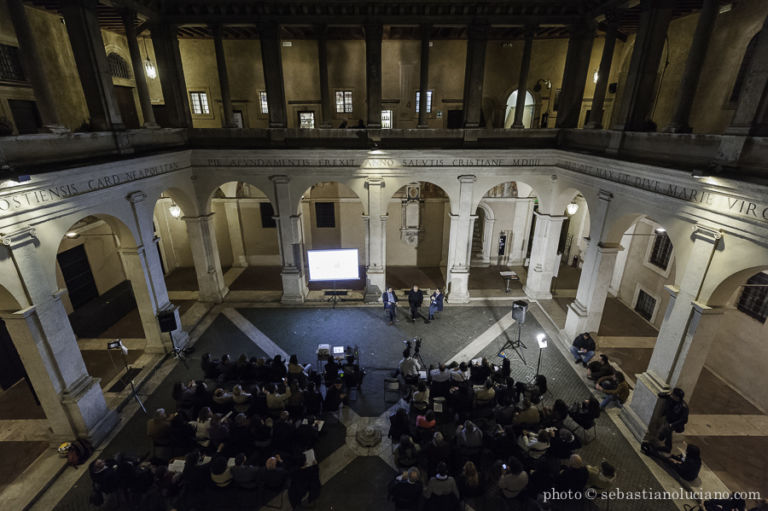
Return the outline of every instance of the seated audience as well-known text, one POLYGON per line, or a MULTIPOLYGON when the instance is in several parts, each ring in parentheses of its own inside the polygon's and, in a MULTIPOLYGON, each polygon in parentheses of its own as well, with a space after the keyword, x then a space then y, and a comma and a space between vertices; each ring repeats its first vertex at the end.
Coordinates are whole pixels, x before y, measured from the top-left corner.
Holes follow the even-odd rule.
POLYGON ((540 421, 540 417, 539 410, 528 399, 524 399, 521 410, 515 414, 513 421, 513 425, 525 426, 529 426, 529 427, 538 425, 540 421))
POLYGON ((589 477, 589 473, 580 456, 576 454, 572 454, 561 471, 556 481, 556 487, 561 491, 583 491, 586 487, 589 477))
POLYGON ((461 499, 465 501, 468 499, 472 499, 480 497, 484 492, 484 487, 480 475, 474 462, 468 460, 463 466, 461 474, 459 475, 457 483, 461 499))
POLYGON ((575 359, 575 363, 581 363, 585 368, 593 356, 596 348, 594 340, 588 332, 586 332, 577 336, 569 350, 575 359))
POLYGON ((213 483, 218 487, 222 488, 228 486, 232 480, 232 475, 227 463, 227 458, 223 456, 219 455, 214 457, 210 463, 209 469, 210 471, 210 477, 213 483))
POLYGON ((515 498, 525 489, 528 484, 528 474, 525 470, 521 462, 515 457, 510 457, 506 464, 502 465, 502 473, 498 481, 498 485, 504 498, 509 500, 515 498))
POLYGON ((581 447, 581 443, 577 437, 569 430, 563 427, 556 431, 552 430, 549 453, 554 459, 569 459, 573 452, 581 447))
POLYGON ((412 438, 408 434, 403 434, 394 452, 394 459, 397 466, 402 467, 407 467, 415 465, 418 463, 418 458, 420 450, 419 446, 414 443, 412 438))
POLYGON ((605 376, 613 374, 614 370, 605 354, 599 354, 598 360, 590 362, 587 367, 587 378, 593 380, 597 380, 605 376))
POLYGON ((418 468, 412 467, 396 477, 390 488, 389 492, 398 510, 415 510, 419 509, 421 499, 423 491, 423 485, 420 479, 420 474, 418 468))
POLYGON ((628 398, 630 390, 629 385, 625 380, 624 374, 619 371, 614 374, 605 376, 599 379, 596 384, 596 389, 601 391, 606 395, 600 404, 600 408, 604 409, 613 402, 621 408, 628 398))
POLYGON ((610 463, 603 461, 599 467, 595 466, 587 465, 588 477, 587 487, 595 488, 603 491, 611 489, 613 487, 616 475, 615 468, 610 463))
POLYGON ((457 485, 455 479, 448 474, 448 469, 447 464, 440 462, 437 466, 435 475, 429 479, 428 483, 424 489, 424 494, 425 498, 429 498, 433 496, 442 496, 452 494, 458 499, 460 497, 457 485))

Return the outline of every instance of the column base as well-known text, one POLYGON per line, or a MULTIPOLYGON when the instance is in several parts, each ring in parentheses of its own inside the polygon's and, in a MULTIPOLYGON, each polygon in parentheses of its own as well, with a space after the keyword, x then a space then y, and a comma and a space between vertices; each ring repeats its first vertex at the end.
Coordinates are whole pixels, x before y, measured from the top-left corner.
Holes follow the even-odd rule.
MULTIPOLYGON (((118 422, 118 417, 116 412, 107 408, 103 393, 99 384, 99 380, 86 375, 71 388, 62 394, 62 404, 68 415, 77 438, 86 438, 95 445, 102 441, 118 422)), ((62 441, 70 441, 74 439, 70 438, 62 441)))
POLYGON ((154 122, 145 122, 142 127, 146 129, 160 129, 161 127, 158 123, 154 122))
POLYGON ((449 288, 446 294, 451 304, 452 303, 468 303, 470 300, 470 296, 468 288, 469 271, 458 271, 452 270, 449 275, 449 288))
POLYGON ((62 134, 66 134, 71 132, 70 129, 62 125, 54 124, 49 125, 44 125, 39 131, 43 133, 62 134))
POLYGON ((591 122, 591 121, 584 125, 585 130, 586 129, 594 129, 598 130, 603 129, 603 127, 601 123, 595 122, 591 122))
POLYGON ((366 286, 364 299, 365 303, 380 303, 382 295, 386 289, 386 274, 383 268, 379 267, 377 268, 369 267, 367 270, 366 286))
POLYGON ((281 303, 288 304, 303 304, 308 291, 302 273, 294 269, 289 269, 281 272, 282 283, 283 287, 283 294, 281 298, 281 303))
POLYGON ((585 332, 595 332, 598 330, 601 314, 590 314, 584 306, 577 300, 573 300, 568 307, 565 325, 563 331, 568 339, 573 339, 579 334, 585 332))
POLYGON ((509 128, 519 130, 525 129, 525 127, 522 123, 520 124, 514 124, 509 128))
POLYGON ((661 414, 662 403, 658 396, 659 392, 668 391, 669 387, 651 372, 645 372, 638 375, 630 404, 624 407, 620 417, 638 441, 645 441, 648 437, 649 431, 656 431, 658 420, 661 414))
POLYGON ((537 300, 551 300, 553 297, 550 291, 542 291, 530 288, 526 285, 527 286, 523 286, 523 292, 530 298, 537 300))
POLYGON ((672 123, 665 128, 663 132, 666 133, 676 133, 687 134, 692 133, 692 129, 690 126, 683 124, 678 124, 672 123))
POLYGON ((228 286, 213 292, 203 292, 202 289, 199 293, 199 301, 203 302, 214 303, 218 304, 223 302, 225 297, 229 292, 228 286))

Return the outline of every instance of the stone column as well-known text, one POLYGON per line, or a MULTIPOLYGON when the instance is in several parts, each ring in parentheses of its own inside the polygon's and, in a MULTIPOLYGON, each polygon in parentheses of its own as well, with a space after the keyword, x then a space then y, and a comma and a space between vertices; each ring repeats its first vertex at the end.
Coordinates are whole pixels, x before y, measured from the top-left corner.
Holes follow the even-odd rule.
POLYGON ((450 297, 451 303, 469 303, 468 279, 469 277, 473 226, 475 217, 472 213, 472 203, 474 182, 478 179, 473 175, 463 175, 458 177, 460 183, 459 196, 459 203, 457 209, 458 214, 451 214, 451 222, 448 261, 448 276, 447 280, 449 287, 446 294, 450 297))
POLYGON ((604 44, 602 55, 598 71, 598 81, 595 86, 589 118, 585 128, 596 129, 603 129, 602 121, 604 114, 604 102, 608 84, 618 30, 618 18, 615 13, 609 13, 606 18, 606 28, 604 44))
POLYGON ((702 319, 709 311, 696 302, 715 251, 720 243, 721 233, 714 229, 697 225, 692 236, 693 244, 686 262, 678 264, 683 273, 679 288, 666 286, 671 296, 648 368, 645 372, 638 376, 630 407, 625 407, 622 418, 637 439, 644 439, 647 433, 654 430, 661 411, 661 406, 657 394, 679 384, 686 384, 691 391, 705 360, 713 334, 718 329, 710 325, 699 329, 712 318, 702 319), (695 349, 691 349, 693 341, 697 343, 695 349))
POLYGON ((609 208, 612 195, 608 192, 600 191, 598 197, 598 206, 591 212, 590 241, 585 254, 583 266, 575 300, 569 306, 565 326, 566 339, 574 339, 578 333, 587 332, 597 332, 599 327, 617 255, 619 251, 623 250, 619 244, 603 242, 606 223, 609 213, 609 208))
POLYGON ((569 27, 570 38, 569 39, 556 124, 557 128, 576 128, 578 124, 588 71, 594 37, 594 26, 590 24, 582 24, 569 27))
POLYGON ((534 299, 551 299, 551 282, 554 274, 561 228, 566 216, 555 216, 538 212, 534 212, 536 219, 533 244, 528 269, 527 278, 523 291, 530 297, 534 299))
POLYGON ((233 267, 248 267, 245 251, 242 228, 240 218, 239 200, 237 198, 237 182, 231 182, 225 184, 220 187, 224 193, 226 200, 224 204, 233 258, 233 267))
POLYGON ((741 135, 768 136, 768 17, 767 17, 759 34, 751 62, 747 70, 740 93, 737 107, 730 124, 725 133, 729 135, 741 135))
POLYGON ((372 302, 380 301, 382 293, 386 290, 386 223, 388 219, 386 205, 382 204, 383 190, 385 184, 383 178, 367 178, 366 183, 368 190, 368 210, 369 216, 367 224, 367 246, 368 258, 365 302, 372 302))
POLYGON ((382 77, 382 44, 383 26, 379 23, 367 23, 364 28, 366 41, 366 76, 367 110, 368 114, 367 121, 367 127, 370 129, 381 129, 381 123, 382 77))
POLYGON ((122 16, 124 25, 130 54, 133 73, 143 117, 145 128, 155 128, 159 127, 156 122, 145 75, 144 66, 140 52, 135 24, 136 18, 135 12, 131 11, 123 11, 122 16))
POLYGON ((50 290, 51 274, 40 264, 37 249, 39 243, 32 228, 25 228, 15 232, 1 235, 0 245, 4 246, 13 260, 27 293, 31 306, 14 313, 2 315, 15 346, 44 409, 52 431, 52 440, 54 444, 84 436, 97 444, 117 423, 117 414, 108 410, 98 381, 88 374, 65 308, 60 297, 67 291, 62 289, 54 291, 50 290))
POLYGON ((169 127, 192 128, 192 121, 187 89, 178 42, 175 25, 165 24, 156 24, 151 26, 152 39, 164 101, 165 118, 169 121, 169 127))
POLYGON ((280 26, 276 23, 265 23, 259 26, 263 67, 268 105, 269 128, 287 128, 285 93, 281 51, 280 26))
POLYGON ((527 27, 525 34, 525 39, 518 82, 517 97, 514 120, 511 128, 520 129, 524 129, 523 119, 527 89, 528 76, 530 67, 533 39, 535 31, 535 27, 527 27))
POLYGON ((420 86, 419 84, 420 95, 418 121, 417 128, 428 128, 427 115, 427 93, 429 86, 428 73, 429 75, 429 59, 430 45, 431 25, 423 25, 420 27, 421 37, 420 70, 420 86))
POLYGON ((642 14, 628 74, 617 109, 616 122, 612 128, 629 131, 641 131, 645 129, 650 118, 655 99, 658 71, 667 32, 675 4, 666 0, 642 0, 641 6, 642 14))
POLYGON ((220 90, 221 90, 223 115, 223 128, 230 128, 236 127, 234 121, 234 116, 232 104, 225 56, 222 37, 223 33, 223 28, 221 24, 213 24, 211 27, 214 37, 214 44, 220 90))
POLYGON ((517 198, 515 201, 515 208, 511 232, 511 236, 507 239, 508 249, 507 247, 508 263, 511 266, 523 266, 527 255, 528 242, 530 238, 531 229, 531 225, 534 213, 534 199, 530 198, 517 198))
POLYGON ((319 78, 321 101, 321 115, 322 121, 320 125, 321 128, 333 128, 333 122, 334 104, 329 86, 328 71, 327 44, 327 26, 323 25, 317 28, 318 38, 318 56, 319 78))
POLYGON ((691 112, 702 69, 704 64, 710 39, 719 10, 720 1, 716 0, 704 0, 699 15, 699 19, 687 57, 685 70, 681 81, 676 109, 672 119, 665 131, 673 133, 689 133, 693 130, 689 124, 691 112))
POLYGON ((286 176, 272 176, 272 180, 275 186, 276 206, 276 219, 278 231, 280 252, 282 260, 282 269, 281 274, 283 289, 282 303, 303 303, 308 292, 307 286, 304 277, 304 248, 301 223, 302 218, 297 204, 294 204, 291 198, 290 179, 286 176))
POLYGON ((620 288, 632 240, 633 235, 637 224, 635 223, 628 229, 622 237, 620 244, 624 248, 618 255, 614 266, 614 270, 608 292, 614 297, 618 295, 620 288))
POLYGON ((31 30, 22 0, 7 0, 7 7, 16 35, 21 55, 21 64, 25 75, 32 86, 44 131, 55 133, 62 133, 70 131, 61 124, 56 110, 50 85, 40 58, 37 46, 37 41, 31 30))
POLYGON ((216 243, 213 213, 194 217, 182 217, 186 223, 190 247, 197 276, 199 289, 199 301, 221 303, 229 291, 224 280, 220 262, 218 249, 216 243))
POLYGON ((468 28, 468 40, 463 100, 464 118, 464 128, 479 128, 482 116, 482 103, 485 59, 488 30, 488 25, 482 24, 470 24, 468 28))
POLYGON ((61 10, 64 18, 83 90, 88 108, 91 126, 96 130, 118 130, 125 129, 116 100, 111 75, 108 68, 105 50, 96 13, 96 0, 63 0, 61 10))
POLYGON ((483 222, 483 239, 481 261, 484 265, 490 265, 494 242, 493 237, 493 229, 496 219, 485 216, 483 222))

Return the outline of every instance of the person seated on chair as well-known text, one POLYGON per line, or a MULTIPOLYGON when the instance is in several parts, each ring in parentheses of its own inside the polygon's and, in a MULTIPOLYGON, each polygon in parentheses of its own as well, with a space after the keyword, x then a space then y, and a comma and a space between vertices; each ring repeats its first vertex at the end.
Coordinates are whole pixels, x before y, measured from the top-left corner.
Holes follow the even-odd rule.
POLYGON ((568 407, 562 399, 557 399, 551 408, 547 407, 544 407, 541 419, 545 425, 554 426, 560 426, 568 415, 568 407))
POLYGON ((415 385, 418 383, 419 375, 419 365, 415 358, 412 357, 409 349, 405 349, 403 352, 403 358, 399 364, 399 372, 406 384, 415 385))
POLYGON ((203 372, 206 379, 216 379, 219 374, 218 367, 220 363, 220 360, 215 358, 209 353, 204 353, 201 359, 201 368, 203 372))
POLYGON ((417 408, 425 409, 429 402, 430 398, 430 389, 423 380, 418 383, 417 390, 413 394, 411 400, 411 404, 417 404, 417 408))
POLYGON ((218 487, 221 488, 229 486, 233 477, 227 463, 227 458, 218 454, 212 460, 209 465, 211 481, 218 487))
POLYGON ((433 496, 442 496, 452 494, 456 497, 457 501, 460 496, 455 479, 448 474, 448 465, 444 462, 437 464, 435 476, 431 477, 428 483, 424 489, 424 497, 428 499, 433 496))
POLYGON ((280 489, 283 487, 288 476, 288 472, 284 466, 284 462, 279 454, 268 458, 265 463, 265 470, 261 472, 261 482, 265 488, 275 490, 280 489))
POLYGON ((514 456, 509 458, 506 464, 502 464, 502 473, 498 481, 498 485, 504 498, 509 501, 515 498, 525 489, 528 484, 528 474, 524 469, 523 464, 514 456))
POLYGON ((513 421, 513 425, 528 426, 537 426, 541 420, 539 410, 528 399, 524 399, 523 401, 521 410, 515 414, 513 421))
POLYGON ((595 360, 589 363, 587 367, 587 378, 591 380, 597 380, 604 376, 610 375, 614 373, 614 369, 609 362, 608 357, 604 354, 600 354, 598 360, 595 360))
POLYGON ((482 404, 487 405, 491 404, 495 398, 496 393, 491 378, 486 378, 483 388, 475 392, 475 400, 476 404, 482 404))
POLYGON ((585 368, 593 356, 596 348, 594 340, 588 332, 586 332, 577 336, 569 350, 575 359, 574 363, 581 363, 585 368))
POLYGON ((450 377, 450 373, 447 369, 445 363, 441 363, 437 368, 430 369, 429 376, 431 383, 440 383, 449 381, 450 377))
POLYGON ((587 465, 588 477, 587 487, 591 488, 595 488, 599 490, 604 491, 611 489, 614 485, 616 474, 615 468, 611 464, 604 460, 599 467, 595 466, 587 465))
POLYGON ((616 403, 620 409, 628 398, 630 390, 629 385, 625 380, 623 372, 616 372, 615 374, 602 377, 596 384, 596 389, 604 392, 605 396, 600 404, 600 408, 605 409, 610 403, 616 403))
POLYGON ((563 427, 558 430, 550 429, 552 438, 550 444, 549 455, 554 459, 564 460, 569 459, 573 452, 581 447, 581 442, 571 431, 564 427, 563 427))
POLYGON ((482 447, 483 443, 483 432, 472 421, 468 420, 463 424, 458 426, 455 437, 458 448, 473 449, 477 449, 482 447))
POLYGON ((684 480, 689 482, 693 481, 698 477, 702 462, 700 455, 700 450, 696 445, 688 444, 685 453, 681 455, 674 455, 661 458, 666 461, 679 477, 684 480))
POLYGON ((168 416, 164 408, 158 408, 152 418, 147 421, 146 429, 147 435, 152 441, 154 446, 168 446, 171 442, 171 421, 172 417, 168 416))
POLYGON ((481 497, 484 493, 484 489, 483 481, 479 474, 475 463, 470 460, 465 463, 458 478, 457 483, 462 501, 481 497))
POLYGON ((579 426, 583 427, 588 424, 591 428, 591 423, 600 416, 601 412, 600 403, 593 397, 573 404, 568 412, 570 416, 579 426))
POLYGON ((418 468, 414 466, 396 477, 389 489, 389 494, 394 502, 397 509, 418 510, 423 491, 423 486, 418 468))
POLYGON ((285 408, 285 403, 291 396, 291 389, 286 387, 283 381, 276 386, 270 383, 263 388, 266 395, 267 406, 269 410, 281 410, 285 408))
POLYGON ((416 419, 416 426, 418 430, 431 430, 435 428, 436 424, 436 420, 434 412, 428 409, 424 415, 418 415, 416 419))
POLYGON ((487 359, 483 358, 478 364, 472 364, 470 368, 470 378, 473 384, 478 385, 482 385, 490 376, 492 371, 489 364, 487 359))
POLYGON ((343 392, 341 380, 337 379, 333 383, 327 390, 323 408, 325 412, 338 412, 341 405, 346 401, 347 395, 343 392))
POLYGON ((360 368, 358 364, 356 364, 354 355, 348 355, 346 358, 345 364, 341 367, 344 374, 344 382, 347 388, 361 388, 364 373, 360 368))
POLYGON ((450 380, 457 384, 461 384, 469 381, 469 378, 467 365, 465 362, 461 362, 461 363, 453 367, 450 371, 450 380))
POLYGON ((420 448, 408 434, 403 434, 400 438, 399 442, 393 453, 394 459, 396 465, 402 467, 414 466, 418 463, 420 448))
POLYGON ((242 451, 235 456, 235 464, 230 470, 232 477, 232 482, 237 486, 244 488, 253 488, 257 487, 257 482, 260 475, 257 467, 247 463, 246 456, 242 451))
POLYGON ((305 381, 305 367, 298 362, 297 354, 292 354, 289 359, 288 370, 288 380, 297 379, 301 382, 305 381))
POLYGON ((433 433, 432 437, 428 443, 424 446, 423 451, 424 457, 426 461, 428 473, 434 473, 437 467, 440 462, 448 462, 452 456, 452 449, 450 444, 439 431, 433 433))
POLYGON ((555 486, 562 491, 566 491, 570 490, 576 492, 580 492, 584 490, 588 482, 589 474, 588 470, 584 465, 581 457, 577 454, 572 454, 557 478, 555 486))
POLYGON ((550 432, 545 429, 540 429, 538 433, 531 431, 523 431, 519 443, 522 450, 533 460, 537 460, 543 457, 550 447, 550 432))
POLYGON ((252 397, 252 394, 243 390, 242 385, 237 384, 233 386, 232 395, 232 402, 233 402, 235 411, 242 413, 246 412, 250 406, 250 401, 252 397))

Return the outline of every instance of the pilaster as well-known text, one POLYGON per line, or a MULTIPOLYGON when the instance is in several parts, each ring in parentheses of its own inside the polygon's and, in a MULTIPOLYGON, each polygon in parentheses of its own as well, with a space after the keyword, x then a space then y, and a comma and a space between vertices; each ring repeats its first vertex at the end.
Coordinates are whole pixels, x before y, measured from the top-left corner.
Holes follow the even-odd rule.
POLYGON ((209 214, 193 217, 182 217, 187 226, 187 230, 199 287, 199 300, 205 302, 221 303, 229 290, 224 282, 215 235, 213 217, 214 213, 209 214))
POLYGON ((380 178, 368 178, 365 183, 368 190, 368 196, 367 241, 368 262, 367 267, 367 277, 365 297, 365 302, 375 302, 380 300, 382 294, 386 289, 386 223, 388 219, 385 208, 382 202, 384 180, 380 178))
POLYGON ((557 257, 557 250, 561 228, 566 216, 557 216, 534 212, 536 216, 536 223, 534 231, 534 237, 526 281, 523 290, 531 299, 552 299, 551 282, 554 274, 557 257))
POLYGON ((458 214, 451 216, 451 224, 448 260, 448 278, 449 288, 446 293, 453 303, 465 303, 469 301, 468 281, 469 277, 472 235, 472 229, 475 216, 472 213, 472 204, 474 184, 477 178, 473 175, 463 175, 458 177, 460 183, 459 194, 458 214))
POLYGON ((280 253, 282 261, 282 269, 281 274, 283 289, 282 303, 303 303, 308 292, 304 274, 304 250, 302 230, 302 217, 298 210, 298 205, 292 203, 291 197, 290 180, 287 176, 279 175, 271 178, 275 188, 277 214, 275 218, 278 230, 280 253))

